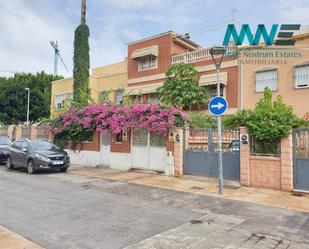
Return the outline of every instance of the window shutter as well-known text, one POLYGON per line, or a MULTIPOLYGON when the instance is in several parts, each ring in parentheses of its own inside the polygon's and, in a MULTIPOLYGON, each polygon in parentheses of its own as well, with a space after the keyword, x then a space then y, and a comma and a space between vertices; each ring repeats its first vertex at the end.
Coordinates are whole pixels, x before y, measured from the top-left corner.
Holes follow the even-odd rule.
POLYGON ((302 65, 300 66, 296 66, 295 69, 295 87, 298 88, 309 87, 309 65, 302 65))
POLYGON ((272 91, 276 91, 278 89, 277 85, 278 77, 278 71, 275 69, 271 70, 268 70, 256 72, 256 92, 263 92, 266 87, 270 88, 272 91))

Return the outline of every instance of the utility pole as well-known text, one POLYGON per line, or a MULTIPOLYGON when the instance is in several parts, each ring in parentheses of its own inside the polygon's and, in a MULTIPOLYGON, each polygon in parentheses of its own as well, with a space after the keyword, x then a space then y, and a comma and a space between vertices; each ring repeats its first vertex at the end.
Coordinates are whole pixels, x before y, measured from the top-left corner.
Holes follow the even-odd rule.
POLYGON ((29 116, 30 102, 30 87, 29 89, 28 87, 24 89, 26 90, 28 94, 27 98, 28 96, 27 101, 27 128, 29 125, 29 116))
POLYGON ((85 24, 86 22, 86 0, 82 0, 81 11, 81 24, 85 24))

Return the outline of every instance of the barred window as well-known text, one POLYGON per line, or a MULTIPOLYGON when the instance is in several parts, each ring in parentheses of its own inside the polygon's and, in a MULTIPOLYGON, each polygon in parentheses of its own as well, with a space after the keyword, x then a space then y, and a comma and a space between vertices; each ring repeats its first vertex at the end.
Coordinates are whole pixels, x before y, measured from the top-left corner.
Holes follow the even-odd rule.
POLYGON ((109 96, 108 91, 101 91, 100 94, 99 98, 100 96, 100 102, 107 102, 108 100, 108 94, 109 96))
POLYGON ((117 89, 119 90, 115 90, 115 104, 118 105, 122 105, 123 103, 123 96, 124 90, 122 89, 117 89))
POLYGON ((294 81, 296 89, 297 88, 305 88, 309 87, 309 64, 304 65, 296 66, 294 69, 294 77, 295 81, 294 81))
POLYGON ((60 109, 64 108, 65 103, 68 99, 72 99, 72 94, 70 93, 66 94, 68 93, 64 94, 60 94, 56 96, 55 101, 55 105, 56 109, 60 109))
MULTIPOLYGON (((217 96, 217 85, 210 85, 205 88, 208 90, 206 90, 208 94, 209 97, 212 98, 217 96)), ((224 87, 226 87, 222 84, 220 84, 220 96, 224 96, 224 87)))
POLYGON ((278 73, 277 69, 271 69, 273 70, 269 70, 259 71, 255 73, 256 81, 256 92, 263 92, 267 86, 269 88, 273 91, 276 91, 278 88, 278 73))
POLYGON ((153 55, 147 55, 149 56, 145 56, 141 58, 140 59, 138 63, 138 70, 141 70, 148 69, 156 67, 157 59, 157 57, 153 55))

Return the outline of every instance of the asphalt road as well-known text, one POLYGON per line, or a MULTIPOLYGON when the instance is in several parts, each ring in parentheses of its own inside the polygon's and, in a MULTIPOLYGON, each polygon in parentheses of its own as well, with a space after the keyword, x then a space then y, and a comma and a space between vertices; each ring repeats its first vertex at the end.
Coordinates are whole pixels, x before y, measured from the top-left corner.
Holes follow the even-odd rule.
POLYGON ((276 249, 309 248, 309 213, 305 213, 213 197, 197 195, 152 187, 88 177, 73 175, 69 173, 56 173, 29 175, 21 171, 8 171, 0 165, 0 224, 46 248, 126 248, 230 248, 272 248, 276 249))

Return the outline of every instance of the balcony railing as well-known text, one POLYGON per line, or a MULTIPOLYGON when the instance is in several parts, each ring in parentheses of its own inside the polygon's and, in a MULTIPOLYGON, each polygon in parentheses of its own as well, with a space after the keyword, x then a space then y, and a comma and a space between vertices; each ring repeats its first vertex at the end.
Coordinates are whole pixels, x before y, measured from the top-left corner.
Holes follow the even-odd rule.
MULTIPOLYGON (((195 51, 183 53, 181 54, 173 55, 171 59, 172 59, 172 65, 182 63, 192 63, 206 60, 211 59, 210 50, 210 48, 204 48, 195 51)), ((236 45, 234 43, 230 43, 226 48, 227 50, 226 55, 235 55, 235 53, 237 49, 236 45)))

